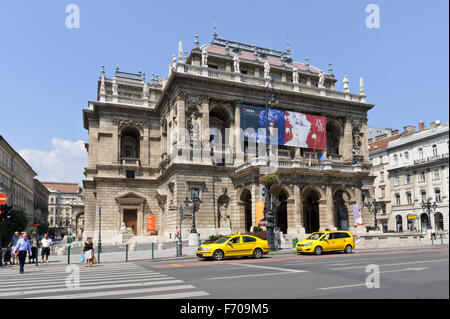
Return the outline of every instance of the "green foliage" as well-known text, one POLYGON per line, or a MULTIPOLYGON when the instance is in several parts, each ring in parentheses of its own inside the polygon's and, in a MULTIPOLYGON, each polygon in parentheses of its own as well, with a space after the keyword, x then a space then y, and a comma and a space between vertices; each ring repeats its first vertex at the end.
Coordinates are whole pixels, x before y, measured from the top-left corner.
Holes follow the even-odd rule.
POLYGON ((33 225, 33 227, 32 225, 29 229, 29 234, 30 234, 34 231, 37 233, 38 232, 38 228, 37 227, 33 225))
POLYGON ((45 225, 39 224, 39 226, 37 226, 37 233, 40 235, 44 235, 42 234, 48 233, 48 225, 45 225))
POLYGON ((253 229, 253 233, 257 233, 262 230, 262 228, 258 226, 254 226, 253 229))
POLYGON ((260 229, 258 232, 249 232, 244 234, 254 236, 256 237, 263 240, 267 240, 267 232, 263 230, 260 229))
POLYGON ((268 186, 269 186, 278 182, 280 181, 276 175, 265 175, 260 177, 260 182, 265 185, 268 186))
POLYGON ((212 243, 221 238, 226 236, 227 235, 223 235, 219 234, 220 235, 211 235, 208 240, 205 241, 201 244, 208 244, 212 243))
POLYGON ((11 216, 8 221, 3 222, 1 230, 0 245, 6 247, 9 243, 15 231, 21 232, 26 230, 27 223, 27 219, 25 215, 22 211, 11 211, 11 216))
POLYGON ((366 231, 369 232, 370 230, 374 230, 374 227, 370 226, 366 226, 366 231))

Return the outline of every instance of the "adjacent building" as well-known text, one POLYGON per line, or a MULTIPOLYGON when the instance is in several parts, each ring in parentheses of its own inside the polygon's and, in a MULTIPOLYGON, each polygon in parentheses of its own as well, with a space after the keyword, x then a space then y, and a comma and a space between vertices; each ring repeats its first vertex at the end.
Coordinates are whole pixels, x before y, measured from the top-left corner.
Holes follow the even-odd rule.
POLYGON ((378 214, 378 226, 385 231, 418 231, 424 233, 430 228, 448 231, 449 181, 449 128, 448 123, 443 124, 438 120, 430 123, 430 127, 426 129, 425 124, 421 121, 417 132, 415 126, 406 126, 403 133, 393 135, 388 138, 380 139, 369 144, 370 158, 372 165, 372 174, 375 178, 374 184, 376 200, 385 203, 385 209, 378 214), (429 200, 437 205, 436 209, 429 214, 423 210, 422 203, 429 200))
MULTIPOLYGON (((134 73, 120 71, 118 65, 112 77, 107 77, 103 68, 97 85, 97 101, 88 101, 88 108, 83 110, 83 126, 89 132, 88 162, 83 183, 85 194, 85 235, 97 238, 100 226, 102 241, 120 242, 123 230, 128 229, 139 241, 156 234, 163 240, 171 240, 179 223, 179 206, 185 206, 185 200, 198 196, 201 201, 196 217, 196 228, 202 239, 212 234, 249 231, 260 219, 259 205, 264 201, 261 178, 268 160, 259 133, 251 133, 251 129, 264 128, 265 105, 269 102, 268 127, 278 127, 278 143, 278 148, 271 151, 270 163, 280 182, 270 192, 281 202, 276 221, 286 235, 298 237, 325 228, 355 230, 353 215, 354 205, 360 205, 372 190, 367 133, 367 112, 374 106, 367 103, 362 78, 359 93, 350 93, 347 76, 343 79, 344 91, 335 90, 336 79, 330 64, 325 72, 309 63, 309 58, 303 63, 293 61, 289 47, 284 52, 218 38, 216 32, 211 43, 200 46, 197 36, 191 53, 183 52, 181 43, 169 66, 168 78, 160 79, 153 75, 149 83, 141 71, 134 73), (326 140, 319 141, 326 134, 326 140)), ((192 219, 184 219, 182 226, 183 237, 192 228, 192 219)))
POLYGON ((47 213, 45 204, 44 204, 46 193, 42 188, 39 182, 34 179, 37 174, 31 167, 10 145, 0 134, 0 192, 4 193, 8 199, 7 204, 12 206, 12 210, 18 211, 22 211, 25 215, 28 221, 28 227, 34 223, 44 220, 47 213))
POLYGON ((33 224, 38 224, 44 226, 48 226, 48 203, 50 191, 38 180, 34 178, 34 205, 35 209, 33 219, 33 224))
POLYGON ((56 237, 62 237, 66 235, 79 235, 83 232, 84 218, 84 203, 82 197, 82 190, 77 183, 44 182, 42 183, 48 190, 50 194, 48 198, 48 205, 49 211, 48 218, 49 232, 53 234, 56 237))

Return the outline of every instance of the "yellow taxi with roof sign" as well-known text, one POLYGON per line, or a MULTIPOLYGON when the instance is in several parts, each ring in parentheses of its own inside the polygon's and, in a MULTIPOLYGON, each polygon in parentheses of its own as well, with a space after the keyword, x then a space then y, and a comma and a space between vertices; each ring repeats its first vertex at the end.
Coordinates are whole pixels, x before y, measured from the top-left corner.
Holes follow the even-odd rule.
POLYGON ((257 259, 261 258, 265 254, 269 253, 269 246, 267 241, 254 236, 237 234, 223 237, 220 238, 213 243, 201 245, 197 250, 197 257, 211 259, 218 261, 222 260, 227 257, 252 256, 257 259))
POLYGON ((320 256, 323 252, 339 251, 343 251, 346 253, 351 253, 355 247, 355 241, 353 236, 347 231, 321 231, 313 233, 305 239, 297 243, 296 247, 296 251, 298 254, 309 253, 313 253, 320 256))

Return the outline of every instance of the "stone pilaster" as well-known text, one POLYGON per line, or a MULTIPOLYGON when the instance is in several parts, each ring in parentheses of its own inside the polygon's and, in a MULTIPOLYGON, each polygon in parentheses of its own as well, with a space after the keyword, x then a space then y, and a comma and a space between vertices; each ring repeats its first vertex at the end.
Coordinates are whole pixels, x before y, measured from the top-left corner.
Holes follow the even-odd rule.
POLYGON ((240 107, 239 102, 235 102, 234 109, 235 113, 235 117, 234 128, 235 126, 234 135, 234 148, 236 156, 235 165, 239 165, 243 164, 244 160, 241 138, 242 139, 240 127, 241 129, 240 116, 240 107))
POLYGON ((367 125, 367 120, 365 119, 362 121, 360 133, 361 132, 363 132, 363 135, 361 143, 362 143, 362 151, 361 151, 363 158, 363 163, 367 165, 371 164, 370 163, 369 155, 368 140, 367 134, 368 136, 367 125))
POLYGON ((186 117, 185 113, 186 109, 186 94, 183 92, 179 92, 177 96, 175 104, 177 109, 177 148, 181 148, 186 146, 186 117))
POLYGON ((350 164, 352 163, 353 155, 352 151, 353 149, 352 125, 352 119, 349 115, 348 117, 347 115, 344 130, 344 135, 341 149, 339 150, 342 155, 343 153, 343 159, 345 163, 350 164))

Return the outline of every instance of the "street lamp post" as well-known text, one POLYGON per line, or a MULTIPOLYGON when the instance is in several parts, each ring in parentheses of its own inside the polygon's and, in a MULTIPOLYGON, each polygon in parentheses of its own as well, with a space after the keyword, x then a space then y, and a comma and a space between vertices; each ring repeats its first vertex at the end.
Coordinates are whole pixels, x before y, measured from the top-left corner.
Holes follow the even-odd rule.
POLYGON ((191 234, 195 234, 195 236, 190 236, 190 245, 198 244, 198 240, 196 226, 196 213, 199 209, 201 202, 200 198, 196 195, 193 195, 190 201, 187 196, 184 202, 184 203, 187 209, 190 204, 192 204, 192 226, 190 232, 191 234), (196 243, 193 242, 196 241, 196 243))
POLYGON ((368 209, 370 213, 373 208, 374 220, 374 229, 377 230, 378 230, 377 219, 377 214, 380 209, 382 209, 382 202, 378 202, 374 198, 372 202, 369 201, 363 205, 368 208, 368 209))
MULTIPOLYGON (((265 103, 266 121, 266 145, 267 167, 267 173, 270 173, 270 141, 271 135, 269 129, 269 105, 274 106, 279 102, 275 99, 274 88, 274 84, 273 79, 270 79, 267 84, 264 91, 265 103), (269 99, 269 85, 271 88, 270 102, 269 99)), ((269 244, 269 249, 273 250, 275 249, 274 240, 274 233, 275 219, 274 208, 272 202, 272 196, 269 185, 266 185, 266 197, 264 209, 265 210, 266 226, 267 233, 266 237, 269 244)))
MULTIPOLYGON (((102 246, 101 239, 101 207, 99 207, 99 228, 98 245, 98 254, 102 253, 101 252, 101 244, 102 246)), ((100 255, 99 256, 100 258, 100 255)))
POLYGON ((436 208, 437 208, 437 204, 436 202, 432 203, 431 202, 429 198, 428 197, 427 202, 424 202, 422 199, 422 208, 425 214, 426 212, 428 216, 428 223, 427 228, 429 229, 433 228, 431 226, 431 212, 435 212, 436 208))

